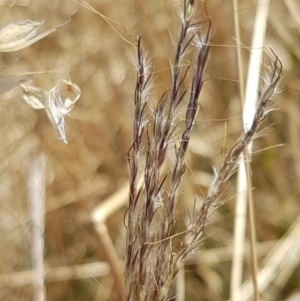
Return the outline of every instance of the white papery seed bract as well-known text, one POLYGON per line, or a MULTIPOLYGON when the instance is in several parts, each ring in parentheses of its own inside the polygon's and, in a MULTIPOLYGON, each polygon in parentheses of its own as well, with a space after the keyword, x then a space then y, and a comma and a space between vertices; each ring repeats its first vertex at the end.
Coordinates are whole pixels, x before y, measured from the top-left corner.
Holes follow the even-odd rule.
POLYGON ((60 138, 64 143, 68 143, 66 138, 65 127, 65 116, 68 115, 81 95, 81 91, 79 87, 71 82, 70 80, 68 81, 63 79, 48 92, 40 88, 32 86, 28 86, 22 85, 23 93, 22 97, 32 108, 37 109, 41 109, 45 108, 47 113, 48 117, 55 128, 60 134, 60 138))

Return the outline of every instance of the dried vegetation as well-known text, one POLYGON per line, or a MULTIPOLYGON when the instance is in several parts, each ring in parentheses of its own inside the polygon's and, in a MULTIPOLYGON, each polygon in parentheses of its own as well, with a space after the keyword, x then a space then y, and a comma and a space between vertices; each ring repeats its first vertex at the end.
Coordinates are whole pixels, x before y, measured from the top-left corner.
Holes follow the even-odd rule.
MULTIPOLYGON (((0 300, 43 300, 43 285, 48 300, 122 300, 121 293, 124 285, 125 300, 164 300, 177 296, 180 301, 182 287, 185 281, 185 300, 225 300, 229 298, 234 215, 236 163, 248 144, 255 138, 251 168, 256 224, 258 269, 264 267, 258 281, 263 289, 262 300, 287 300, 288 296, 296 295, 299 281, 299 188, 300 172, 299 107, 297 103, 299 96, 299 21, 295 13, 300 7, 296 0, 271 1, 265 44, 272 48, 273 53, 267 49, 263 57, 261 83, 256 114, 251 128, 244 134, 241 118, 232 8, 231 1, 207 0, 207 12, 198 0, 195 11, 193 1, 178 2, 158 1, 88 1, 100 15, 70 0, 56 1, 0 1, 0 196, 0 300), (278 84, 282 93, 276 94, 276 102, 270 102, 278 84), (45 208, 34 201, 45 199, 45 208), (282 65, 285 76, 279 82, 282 65), (129 185, 129 207, 126 211, 129 185), (274 112, 266 117, 267 112, 276 108, 274 112), (122 273, 125 264, 125 284, 122 273)), ((247 66, 255 8, 252 1, 244 0, 239 2, 243 64, 247 66)), ((247 237, 244 270, 244 297, 252 294, 247 280, 251 274, 247 237)))

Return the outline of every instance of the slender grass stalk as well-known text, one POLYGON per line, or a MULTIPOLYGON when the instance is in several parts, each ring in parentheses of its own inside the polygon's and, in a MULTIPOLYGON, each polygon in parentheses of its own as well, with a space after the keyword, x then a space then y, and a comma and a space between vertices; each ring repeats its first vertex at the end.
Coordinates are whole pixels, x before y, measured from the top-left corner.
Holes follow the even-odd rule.
POLYGON ((179 270, 176 277, 176 301, 184 301, 185 299, 185 270, 183 265, 179 270))
POLYGON ((32 284, 33 284, 34 301, 42 301, 46 300, 45 288, 44 263, 44 233, 45 223, 44 219, 45 213, 45 178, 46 160, 43 154, 38 156, 38 157, 30 162, 28 173, 28 193, 30 205, 30 211, 29 213, 32 220, 31 253, 31 259, 33 270, 32 284))
MULTIPOLYGON (((239 165, 238 172, 238 179, 237 196, 235 206, 235 212, 234 231, 232 263, 231 275, 230 292, 230 297, 231 301, 237 301, 236 292, 242 282, 243 260, 244 251, 245 231, 246 206, 247 198, 247 182, 245 168, 245 162, 241 161, 239 165)), ((239 90, 241 107, 243 108, 244 104, 244 74, 242 61, 240 31, 239 20, 238 7, 237 0, 233 0, 234 22, 236 45, 237 64, 239 83, 239 90)))
MULTIPOLYGON (((231 300, 234 301, 242 298, 238 295, 238 288, 241 284, 242 271, 243 267, 243 246, 245 238, 245 233, 246 213, 247 211, 246 204, 247 203, 245 190, 248 195, 249 220, 251 251, 251 263, 254 289, 255 293, 255 300, 259 301, 259 296, 256 277, 257 271, 257 263, 255 247, 255 220, 253 206, 254 201, 251 184, 250 163, 252 147, 250 146, 245 151, 244 156, 241 160, 239 167, 239 175, 238 180, 236 210, 236 221, 234 231, 234 245, 235 245, 233 257, 231 280, 231 300), (244 158, 247 161, 243 162, 244 158)), ((243 114, 244 125, 245 131, 249 129, 249 125, 251 125, 256 108, 256 96, 258 93, 258 87, 260 75, 260 71, 261 59, 263 51, 264 39, 269 1, 259 1, 257 8, 254 30, 253 29, 252 51, 249 66, 246 90, 246 96, 243 114)), ((235 23, 239 72, 240 84, 240 94, 242 98, 244 94, 243 87, 243 79, 241 75, 240 40, 237 19, 237 14, 235 14, 235 23)), ((233 0, 235 12, 237 9, 237 3, 233 0)))
POLYGON ((124 281, 122 276, 121 275, 121 271, 120 266, 118 262, 118 256, 116 250, 109 234, 108 231, 106 224, 104 222, 100 222, 95 225, 95 228, 98 234, 100 239, 108 262, 115 279, 118 286, 119 291, 122 292, 124 287, 124 281))
POLYGON ((254 292, 254 299, 255 301, 259 301, 260 297, 259 298, 259 293, 257 281, 257 261, 256 240, 256 232, 255 221, 254 204, 254 200, 252 191, 251 186, 252 188, 252 176, 250 170, 250 156, 247 150, 247 148, 244 153, 245 153, 246 163, 247 178, 248 186, 248 202, 249 222, 250 238, 251 262, 250 260, 252 271, 251 276, 252 276, 254 292))

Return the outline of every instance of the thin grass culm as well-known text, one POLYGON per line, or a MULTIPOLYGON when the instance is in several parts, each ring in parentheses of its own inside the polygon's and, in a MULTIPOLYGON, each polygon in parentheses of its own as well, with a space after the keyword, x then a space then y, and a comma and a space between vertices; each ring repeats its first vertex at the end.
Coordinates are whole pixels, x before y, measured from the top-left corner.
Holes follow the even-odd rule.
POLYGON ((179 196, 180 181, 186 167, 185 158, 198 110, 198 99, 204 83, 204 72, 208 59, 212 34, 212 23, 210 19, 201 26, 194 19, 197 1, 185 0, 183 4, 184 8, 181 17, 182 25, 172 67, 172 80, 170 88, 164 93, 154 109, 148 102, 148 97, 151 86, 151 69, 147 64, 146 56, 142 48, 140 36, 137 41, 137 61, 135 65, 137 72, 137 78, 134 99, 135 109, 133 131, 133 143, 128 152, 129 180, 129 203, 126 215, 126 225, 127 229, 125 263, 125 278, 124 301, 161 301, 166 300, 170 297, 172 282, 188 256, 198 247, 209 212, 217 200, 225 183, 234 172, 240 156, 254 137, 261 123, 270 109, 269 102, 277 87, 280 77, 282 67, 280 61, 276 56, 257 105, 256 112, 252 126, 241 137, 228 153, 221 168, 215 172, 215 176, 206 196, 200 205, 196 198, 194 210, 186 220, 186 230, 177 236, 176 231, 175 209, 179 196), (184 88, 184 83, 191 68, 182 63, 188 48, 197 48, 190 91, 184 88), (178 113, 179 108, 184 111, 185 121, 183 126, 179 126, 178 113), (181 137, 176 144, 176 135, 181 137))

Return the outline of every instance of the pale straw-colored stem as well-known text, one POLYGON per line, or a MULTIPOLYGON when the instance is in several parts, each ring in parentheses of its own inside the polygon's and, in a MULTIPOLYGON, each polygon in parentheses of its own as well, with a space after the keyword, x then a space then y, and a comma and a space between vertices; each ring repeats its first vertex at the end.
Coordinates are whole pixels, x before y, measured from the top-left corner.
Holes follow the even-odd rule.
POLYGON ((181 267, 178 272, 176 278, 176 301, 184 301, 185 299, 185 271, 184 266, 181 266, 181 267))
MULTIPOLYGON (((231 274, 230 295, 232 301, 236 301, 235 293, 241 284, 242 282, 243 261, 244 253, 244 248, 246 217, 246 207, 245 205, 247 201, 247 183, 246 174, 245 163, 242 159, 238 171, 237 199, 235 205, 235 214, 233 247, 232 264, 231 274)), ((237 0, 233 0, 233 9, 236 44, 237 65, 239 82, 239 90, 241 107, 243 108, 244 104, 244 74, 242 61, 241 48, 240 28, 239 23, 239 17, 237 0)))
POLYGON ((99 222, 95 226, 97 232, 102 243, 103 247, 103 249, 107 258, 107 260, 110 266, 120 292, 122 292, 124 287, 124 281, 122 273, 122 269, 120 269, 119 260, 117 253, 115 249, 112 241, 108 232, 107 226, 103 223, 99 222))
MULTIPOLYGON (((111 271, 109 264, 106 262, 95 262, 97 263, 92 263, 74 266, 65 266, 53 268, 44 268, 44 275, 45 281, 50 282, 59 282, 66 281, 72 279, 81 279, 93 277, 100 277, 107 276, 111 271)), ((35 275, 35 271, 29 270, 31 271, 26 271, 16 272, 10 273, 0 274, 0 287, 20 287, 32 284, 34 280, 35 275)), ((118 261, 119 269, 122 270, 123 262, 118 261)))
POLYGON ((31 221, 31 260, 33 272, 33 279, 32 283, 33 287, 33 297, 34 301, 42 301, 46 300, 44 280, 44 227, 45 205, 45 178, 46 160, 43 155, 39 155, 29 163, 28 178, 28 197, 30 206, 29 213, 31 221))
MULTIPOLYGON (((251 143, 247 149, 248 155, 244 154, 249 158, 245 164, 243 157, 241 160, 238 173, 238 181, 235 219, 234 242, 233 264, 231 278, 231 301, 239 301, 241 296, 237 292, 242 280, 244 244, 245 238, 247 204, 247 192, 248 190, 249 202, 251 202, 248 207, 253 208, 253 199, 251 189, 249 186, 250 180, 249 163, 251 156, 251 143)), ((245 102, 243 112, 243 116, 244 130, 247 131, 251 128, 255 114, 259 83, 260 79, 261 61, 263 50, 269 5, 269 0, 259 0, 257 4, 257 8, 253 32, 250 59, 248 71, 245 98, 245 102)), ((251 209, 249 213, 251 216, 249 217, 250 225, 252 258, 251 262, 253 277, 253 285, 255 289, 255 300, 259 299, 256 280, 256 273, 257 267, 255 251, 255 229, 254 224, 255 220, 254 215, 254 211, 251 209)), ((239 37, 237 36, 237 42, 239 42, 239 37)), ((234 7, 235 12, 238 7, 234 7)))

